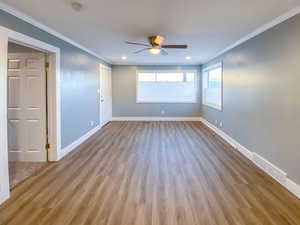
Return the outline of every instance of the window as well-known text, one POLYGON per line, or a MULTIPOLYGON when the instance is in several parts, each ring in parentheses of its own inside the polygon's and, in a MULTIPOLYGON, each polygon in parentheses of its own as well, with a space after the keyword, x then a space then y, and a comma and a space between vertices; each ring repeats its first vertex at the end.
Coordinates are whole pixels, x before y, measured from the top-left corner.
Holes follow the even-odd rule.
POLYGON ((219 63, 203 70, 203 75, 202 83, 203 81, 202 88, 202 92, 203 104, 204 104, 219 110, 222 110, 222 84, 223 80, 222 75, 223 71, 222 67, 222 63, 219 63))
POLYGON ((198 88, 196 76, 196 71, 139 71, 137 74, 137 103, 197 103, 197 89, 198 88))
POLYGON ((184 73, 156 73, 157 82, 183 82, 184 73))
POLYGON ((154 73, 140 73, 139 76, 139 80, 142 82, 152 82, 150 81, 154 82, 156 79, 156 74, 154 73))

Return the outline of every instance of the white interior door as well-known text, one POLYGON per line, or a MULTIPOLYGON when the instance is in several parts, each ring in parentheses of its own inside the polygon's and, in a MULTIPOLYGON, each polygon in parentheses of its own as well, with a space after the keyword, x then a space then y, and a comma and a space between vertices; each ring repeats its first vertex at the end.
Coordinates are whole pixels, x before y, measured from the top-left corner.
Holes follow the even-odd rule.
POLYGON ((103 65, 100 65, 100 125, 103 126, 107 123, 111 121, 112 117, 112 85, 111 68, 108 67, 103 65))
POLYGON ((9 160, 16 161, 47 161, 46 140, 46 82, 45 59, 45 54, 41 53, 9 53, 8 56, 8 140, 9 160))

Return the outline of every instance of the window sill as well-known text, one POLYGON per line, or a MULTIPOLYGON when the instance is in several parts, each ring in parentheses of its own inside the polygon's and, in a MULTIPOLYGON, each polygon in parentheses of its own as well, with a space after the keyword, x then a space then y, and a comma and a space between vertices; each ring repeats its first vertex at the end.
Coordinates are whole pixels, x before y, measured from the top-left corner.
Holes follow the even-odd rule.
POLYGON ((206 102, 202 104, 205 106, 207 106, 216 110, 221 111, 222 111, 222 106, 219 106, 214 104, 208 103, 207 104, 206 102))
POLYGON ((199 103, 197 101, 189 102, 154 102, 140 101, 136 101, 136 104, 195 104, 199 103))

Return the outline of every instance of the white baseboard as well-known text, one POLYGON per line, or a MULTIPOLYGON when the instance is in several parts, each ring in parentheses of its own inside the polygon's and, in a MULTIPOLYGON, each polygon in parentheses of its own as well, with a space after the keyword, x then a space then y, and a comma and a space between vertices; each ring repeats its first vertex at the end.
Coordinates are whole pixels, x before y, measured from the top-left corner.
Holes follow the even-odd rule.
POLYGON ((199 117, 114 117, 113 116, 112 121, 201 121, 201 118, 199 117))
POLYGON ((77 147, 79 146, 85 141, 99 130, 101 129, 101 126, 97 125, 99 126, 97 126, 81 137, 66 147, 62 149, 59 155, 59 160, 61 159, 72 151, 77 147))
POLYGON ((300 199, 300 186, 298 184, 291 180, 292 179, 287 178, 286 184, 285 186, 289 191, 295 195, 300 199))
MULTIPOLYGON (((9 191, 6 191, 2 190, 5 189, 0 186, 0 205, 5 202, 5 201, 9 199, 10 195, 9 191)), ((7 189, 9 190, 9 188, 7 189)))
POLYGON ((201 118, 201 122, 205 124, 205 125, 211 129, 220 136, 227 142, 236 149, 238 150, 245 156, 249 159, 252 160, 253 158, 253 153, 239 143, 224 132, 209 122, 203 118, 201 118))
POLYGON ((249 150, 234 139, 228 135, 226 133, 203 118, 201 118, 201 122, 202 122, 208 127, 220 136, 233 147, 250 160, 261 169, 269 175, 286 188, 297 197, 300 199, 300 185, 296 183, 289 178, 288 177, 287 173, 282 170, 264 158, 258 154, 249 150))
POLYGON ((252 161, 260 168, 272 177, 281 184, 285 186, 287 181, 287 173, 283 171, 279 168, 271 163, 261 156, 256 153, 253 153, 253 159, 252 161))

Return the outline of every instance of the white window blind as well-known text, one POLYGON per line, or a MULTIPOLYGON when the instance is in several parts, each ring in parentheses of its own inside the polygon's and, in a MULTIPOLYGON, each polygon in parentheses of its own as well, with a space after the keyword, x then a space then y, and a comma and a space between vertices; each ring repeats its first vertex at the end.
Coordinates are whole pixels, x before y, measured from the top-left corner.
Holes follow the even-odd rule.
POLYGON ((196 71, 139 71, 137 74, 137 103, 197 103, 197 87, 198 89, 197 80, 197 75, 196 71))

